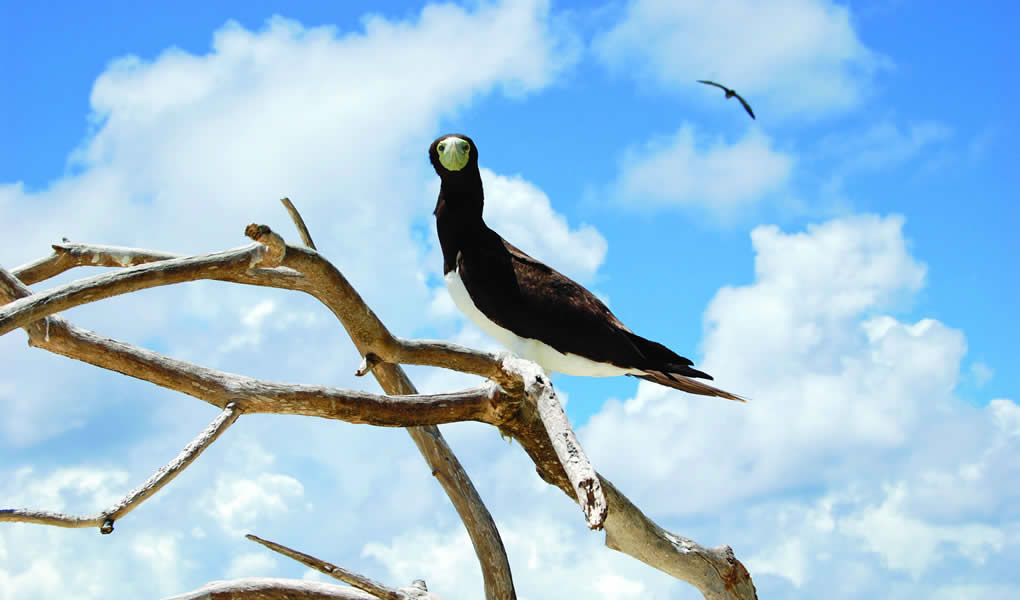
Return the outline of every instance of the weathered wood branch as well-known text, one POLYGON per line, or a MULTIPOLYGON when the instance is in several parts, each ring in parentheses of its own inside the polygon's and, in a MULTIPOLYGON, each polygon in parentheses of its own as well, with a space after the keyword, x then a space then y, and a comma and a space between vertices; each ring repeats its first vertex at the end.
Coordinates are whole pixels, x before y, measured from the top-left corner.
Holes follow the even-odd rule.
POLYGON ((352 587, 336 584, 276 578, 247 578, 235 580, 211 582, 196 590, 164 599, 166 600, 377 600, 377 597, 352 587))
POLYGON ((95 515, 80 517, 53 512, 24 509, 0 509, 0 521, 25 522, 72 528, 97 526, 103 534, 113 533, 115 521, 127 514, 166 485, 190 465, 239 417, 240 413, 235 403, 230 402, 211 424, 180 452, 177 457, 159 470, 145 482, 130 492, 120 501, 109 508, 95 515))
POLYGON ((201 279, 208 279, 223 272, 236 272, 245 271, 260 264, 268 248, 261 244, 252 244, 245 247, 211 254, 173 259, 135 266, 78 280, 58 287, 10 302, 0 308, 0 336, 44 317, 69 308, 142 289, 201 279))
MULTIPOLYGON (((391 363, 436 366, 485 377, 498 382, 509 392, 521 384, 517 381, 507 378, 501 368, 498 354, 479 351, 448 342, 427 340, 409 340, 394 336, 383 327, 378 339, 371 340, 373 348, 377 348, 391 363)), ((244 272, 222 271, 218 273, 208 273, 209 279, 307 292, 332 309, 340 306, 351 297, 352 289, 342 296, 320 286, 319 282, 337 281, 339 273, 330 265, 320 265, 321 256, 302 247, 288 245, 282 268, 261 268, 244 272), (312 266, 312 273, 308 276, 295 269, 312 266)), ((54 254, 13 269, 13 274, 28 286, 80 266, 126 267, 173 259, 188 258, 183 255, 125 247, 66 243, 53 245, 54 254)), ((373 314, 359 315, 365 330, 383 326, 373 314)), ((367 355, 376 355, 370 349, 367 355)))
MULTIPOLYGON (((611 548, 628 554, 694 585, 709 600, 757 598, 750 576, 728 547, 706 548, 662 529, 646 517, 609 482, 601 477, 594 479, 566 466, 583 462, 574 460, 570 444, 562 444, 557 452, 552 424, 558 417, 543 416, 536 398, 522 403, 499 427, 518 441, 535 463, 540 476, 582 504, 589 519, 601 512, 594 482, 599 481, 609 513, 605 516, 606 544, 611 548)), ((318 298, 338 317, 363 356, 374 358, 366 363, 388 394, 413 393, 414 388, 396 363, 423 364, 450 368, 487 377, 496 382, 511 396, 518 396, 526 386, 518 373, 504 367, 502 357, 449 344, 404 340, 392 336, 335 267, 316 253, 302 248, 287 246, 281 269, 251 269, 220 273, 211 278, 304 291, 318 298)), ((423 453, 440 482, 453 498, 462 492, 458 474, 445 474, 450 462, 430 456, 427 449, 423 453)), ((416 442, 440 439, 423 429, 411 430, 416 442)), ((470 509, 457 508, 466 525, 473 517, 470 509)), ((490 574, 489 565, 483 562, 483 574, 490 574)), ((42 272, 34 263, 28 273, 42 272)), ((513 597, 511 582, 508 595, 488 597, 513 597)), ((487 578, 487 595, 491 588, 487 578)))
POLYGON ((503 370, 516 374, 524 383, 525 392, 533 401, 534 407, 574 493, 575 500, 582 508, 589 528, 595 530, 603 528, 608 511, 608 505, 597 474, 580 445, 550 382, 540 367, 532 362, 508 355, 502 361, 503 370))
POLYGON ((283 197, 281 201, 298 230, 300 236, 304 245, 313 250, 317 250, 302 216, 288 197, 283 197))
POLYGON ((287 557, 297 561, 311 568, 379 598, 383 600, 406 600, 405 596, 399 593, 396 588, 391 588, 371 579, 315 557, 248 533, 245 537, 287 557))
MULTIPOLYGON (((447 494, 465 525, 482 565, 486 596, 489 600, 511 600, 516 598, 508 561, 494 521, 460 463, 434 425, 407 428, 409 433, 447 494)), ((334 266, 313 251, 284 245, 281 239, 266 226, 250 226, 245 230, 249 236, 268 244, 268 250, 262 259, 273 260, 269 267, 274 267, 285 257, 305 257, 305 264, 326 267, 312 272, 313 277, 303 276, 291 270, 274 268, 226 269, 216 272, 206 263, 201 263, 207 278, 304 291, 318 298, 338 316, 344 312, 346 300, 353 297, 364 311, 359 317, 382 326, 378 319, 334 266), (321 287, 332 283, 338 286, 335 290, 321 287)), ((81 340, 90 341, 106 340, 104 347, 120 358, 146 358, 142 363, 160 380, 145 378, 173 389, 173 373, 161 368, 168 359, 150 351, 98 336, 65 323, 58 317, 47 317, 47 334, 64 324, 73 329, 81 340), (126 354, 117 352, 126 349, 132 350, 126 354)), ((392 395, 416 395, 416 390, 399 366, 390 364, 373 372, 383 389, 392 395)), ((53 335, 44 335, 36 322, 27 327, 31 343, 43 347, 37 340, 52 341, 53 335)), ((105 286, 104 292, 114 296, 123 284, 117 280, 100 279, 96 285, 105 286)), ((146 287, 159 285, 158 278, 149 271, 132 283, 146 287)), ((121 361, 115 359, 100 365, 122 373, 121 361)), ((508 404, 490 402, 489 406, 498 412, 506 410, 508 404)), ((78 292, 77 300, 85 302, 90 301, 90 296, 78 292)), ((142 259, 150 258, 139 253, 124 253, 142 259)), ((101 252, 90 252, 95 262, 108 262, 94 257, 101 252)), ((97 364, 94 355, 83 360, 97 364)), ((190 257, 177 257, 174 261, 187 261, 190 257)), ((404 426, 423 421, 411 421, 400 424, 404 426)), ((341 319, 350 334, 349 323, 341 319)), ((148 265, 157 271, 160 265, 148 265)), ((245 406, 246 412, 255 412, 249 407, 245 406)), ((13 297, 25 297, 24 292, 13 297)), ((220 372, 208 371, 215 376, 220 372)))

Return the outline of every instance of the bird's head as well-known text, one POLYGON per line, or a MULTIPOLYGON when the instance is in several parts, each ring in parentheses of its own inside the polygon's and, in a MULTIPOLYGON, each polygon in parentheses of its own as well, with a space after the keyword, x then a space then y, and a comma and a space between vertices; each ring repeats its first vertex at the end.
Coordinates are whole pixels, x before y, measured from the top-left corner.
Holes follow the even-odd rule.
POLYGON ((472 165, 477 171, 477 150, 474 143, 469 137, 459 134, 446 134, 433 141, 429 149, 430 160, 438 175, 442 178, 450 174, 464 172, 472 165))

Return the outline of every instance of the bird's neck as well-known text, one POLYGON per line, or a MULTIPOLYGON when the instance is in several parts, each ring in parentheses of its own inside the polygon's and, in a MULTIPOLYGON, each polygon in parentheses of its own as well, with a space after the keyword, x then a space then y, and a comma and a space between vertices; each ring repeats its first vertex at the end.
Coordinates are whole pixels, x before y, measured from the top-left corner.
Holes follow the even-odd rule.
POLYGON ((456 178, 450 177, 443 179, 435 212, 438 234, 444 257, 444 274, 456 268, 456 259, 459 252, 475 243, 483 233, 489 231, 482 218, 484 200, 480 176, 476 171, 456 178))

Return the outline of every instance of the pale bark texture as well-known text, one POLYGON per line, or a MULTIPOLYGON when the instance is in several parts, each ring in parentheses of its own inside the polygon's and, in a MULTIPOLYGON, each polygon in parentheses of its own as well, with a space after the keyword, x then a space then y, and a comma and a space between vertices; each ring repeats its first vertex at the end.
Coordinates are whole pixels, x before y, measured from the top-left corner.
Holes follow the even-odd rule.
MULTIPOLYGON (((241 248, 197 256, 183 256, 151 250, 65 243, 52 246, 55 253, 11 271, 0 268, 0 336, 23 327, 30 345, 163 386, 219 407, 223 412, 172 461, 113 506, 85 516, 64 515, 40 509, 0 509, 0 521, 28 522, 65 527, 99 527, 105 534, 113 531, 114 523, 166 485, 244 414, 260 413, 303 415, 379 426, 405 427, 464 523, 478 557, 487 600, 506 600, 516 598, 507 556, 494 521, 470 479, 438 430, 438 424, 465 421, 488 423, 518 442, 534 463, 540 477, 578 503, 588 528, 605 530, 606 545, 695 586, 708 600, 749 600, 757 597, 750 575, 728 546, 708 548, 659 527, 595 470, 578 442, 548 378, 536 364, 508 355, 481 352, 449 343, 401 339, 392 335, 335 266, 314 250, 308 231, 290 201, 284 203, 299 227, 306 246, 291 246, 265 225, 250 225, 245 231, 256 243, 241 248), (373 373, 386 395, 311 385, 275 383, 206 368, 81 329, 55 314, 68 308, 143 289, 203 279, 302 291, 315 297, 335 315, 364 359, 358 375, 373 373), (474 389, 446 394, 419 395, 400 364, 430 365, 482 376, 490 381, 474 389), (118 268, 37 293, 26 287, 81 266, 118 268)), ((253 540, 353 586, 261 578, 212 583, 173 599, 409 599, 438 600, 421 580, 407 587, 390 587, 285 546, 252 536, 253 540)), ((520 473, 522 486, 530 473, 520 473)))

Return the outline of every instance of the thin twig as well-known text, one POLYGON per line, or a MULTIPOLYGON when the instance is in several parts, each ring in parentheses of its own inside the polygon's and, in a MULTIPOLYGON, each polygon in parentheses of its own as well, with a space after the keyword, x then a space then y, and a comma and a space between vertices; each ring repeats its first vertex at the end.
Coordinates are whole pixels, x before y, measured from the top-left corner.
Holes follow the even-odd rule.
POLYGON ((8 509, 0 510, 0 521, 25 522, 49 525, 68 528, 78 528, 98 526, 103 534, 112 533, 115 521, 127 514, 166 485, 197 459, 241 414, 235 403, 231 402, 226 407, 209 426, 181 451, 178 456, 160 469, 145 482, 130 492, 121 500, 106 510, 95 515, 79 517, 55 512, 24 509, 8 509))
POLYGON ((406 600, 406 597, 395 589, 384 585, 369 578, 353 572, 341 567, 288 547, 259 537, 248 533, 245 537, 320 572, 384 600, 406 600))
POLYGON ((302 217, 299 212, 288 197, 283 197, 281 201, 292 219, 299 232, 301 239, 305 246, 314 250, 317 249, 313 241, 302 217))

